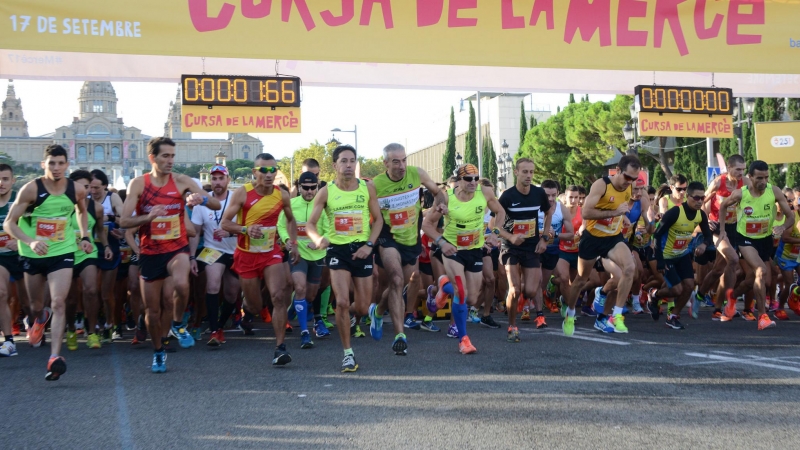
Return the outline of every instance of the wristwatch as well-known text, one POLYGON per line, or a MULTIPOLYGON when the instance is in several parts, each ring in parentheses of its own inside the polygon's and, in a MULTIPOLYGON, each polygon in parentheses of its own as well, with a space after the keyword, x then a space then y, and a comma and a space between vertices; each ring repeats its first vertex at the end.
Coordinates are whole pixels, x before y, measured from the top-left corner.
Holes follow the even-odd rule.
POLYGON ((247 234, 247 227, 245 226, 243 226, 241 230, 241 234, 247 234))
POLYGON ((372 242, 368 240, 369 241, 366 241, 365 245, 369 247, 369 248, 373 248, 374 245, 373 242, 372 242))
POLYGON ((493 233, 498 236, 500 236, 500 229, 496 227, 492 229, 492 233, 493 233))
POLYGON ((550 241, 550 237, 549 234, 545 234, 540 238, 546 242, 548 242, 550 241))

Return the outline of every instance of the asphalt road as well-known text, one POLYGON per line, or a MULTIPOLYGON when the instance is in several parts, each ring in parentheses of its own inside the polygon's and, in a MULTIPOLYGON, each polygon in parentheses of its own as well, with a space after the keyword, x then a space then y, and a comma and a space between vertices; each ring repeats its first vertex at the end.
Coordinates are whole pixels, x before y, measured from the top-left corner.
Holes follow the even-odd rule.
POLYGON ((536 331, 531 322, 521 323, 522 343, 506 343, 504 327, 496 331, 470 324, 469 331, 478 354, 466 356, 457 353, 457 342, 441 333, 409 331, 409 355, 396 357, 391 350, 391 327, 386 323, 384 340, 376 343, 368 336, 353 343, 360 369, 354 374, 340 374, 341 346, 336 335, 310 350, 300 350, 297 331, 286 341, 295 360, 283 369, 270 366, 274 338, 271 329, 249 338, 230 331, 227 344, 216 350, 202 344, 169 355, 167 374, 150 374, 151 346, 132 347, 127 339, 93 351, 84 347, 66 354, 69 371, 57 382, 44 381, 48 348, 33 349, 20 341, 18 357, 0 359, 0 403, 6 412, 0 447, 8 449, 78 448, 90 446, 104 448, 424 448, 701 448, 716 449, 799 448, 796 428, 800 422, 800 317, 794 316, 770 330, 759 332, 754 321, 711 322, 709 309, 704 309, 699 320, 684 319, 688 329, 676 332, 645 315, 628 318, 629 335, 604 335, 591 329, 592 320, 580 317, 574 338, 563 337, 558 315, 547 315, 551 328, 536 331))

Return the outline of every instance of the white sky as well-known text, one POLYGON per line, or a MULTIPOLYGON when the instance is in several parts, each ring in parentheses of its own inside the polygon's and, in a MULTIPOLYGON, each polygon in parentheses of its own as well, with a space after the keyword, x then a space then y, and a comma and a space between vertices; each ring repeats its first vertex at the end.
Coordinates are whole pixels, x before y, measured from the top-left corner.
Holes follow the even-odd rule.
MULTIPOLYGON (((450 107, 454 106, 458 112, 460 99, 468 97, 474 92, 453 91, 303 87, 302 134, 254 134, 264 142, 266 150, 278 158, 291 155, 295 149, 304 147, 315 141, 325 142, 332 136, 331 129, 352 130, 355 124, 358 128, 359 154, 369 158, 378 157, 383 146, 391 142, 402 143, 410 152, 447 139, 450 107)), ((58 127, 71 124, 73 116, 78 116, 78 96, 83 82, 36 81, 14 80, 17 97, 22 99, 23 110, 31 137, 53 132, 58 127)), ((118 116, 123 118, 125 125, 140 128, 145 135, 162 136, 170 101, 175 100, 178 84, 173 83, 112 82, 118 98, 118 116)), ((533 94, 533 98, 525 98, 526 105, 549 105, 554 115, 557 106, 565 107, 569 94, 533 94)), ((353 144, 353 133, 337 133, 336 137, 340 142, 353 144)), ((590 101, 609 101, 613 96, 590 95, 590 101)), ((193 133, 194 137, 225 137, 225 134, 193 133)), ((5 80, 0 88, 1 94, 7 85, 5 80)), ((457 124, 458 129, 466 129, 466 124, 457 124)), ((575 93, 576 100, 585 94, 575 93)))

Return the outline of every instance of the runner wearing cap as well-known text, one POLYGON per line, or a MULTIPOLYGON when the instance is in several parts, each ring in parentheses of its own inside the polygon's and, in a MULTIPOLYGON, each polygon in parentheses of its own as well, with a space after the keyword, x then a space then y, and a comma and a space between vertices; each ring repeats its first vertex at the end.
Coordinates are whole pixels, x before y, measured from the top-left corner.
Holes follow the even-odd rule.
POLYGON ((0 214, 0 329, 4 336, 4 341, 0 346, 0 357, 17 356, 17 351, 13 336, 14 330, 12 311, 9 305, 11 286, 16 281, 22 281, 23 275, 19 263, 17 241, 10 236, 7 231, 3 230, 2 223, 5 219, 11 207, 16 200, 17 192, 12 189, 16 180, 13 173, 13 168, 7 164, 0 164, 0 214))
POLYGON ((190 220, 201 232, 190 239, 190 265, 192 273, 196 275, 202 271, 206 273, 205 301, 211 335, 207 345, 214 347, 226 342, 223 332, 223 327, 234 310, 240 288, 239 278, 232 269, 234 252, 236 247, 236 237, 221 227, 221 221, 232 196, 228 188, 230 180, 227 168, 222 165, 215 165, 210 170, 212 195, 221 205, 220 210, 213 210, 201 205, 195 206, 190 220), (224 281, 223 303, 220 311, 219 294, 224 281), (204 247, 198 254, 198 247, 201 235, 204 237, 204 247))

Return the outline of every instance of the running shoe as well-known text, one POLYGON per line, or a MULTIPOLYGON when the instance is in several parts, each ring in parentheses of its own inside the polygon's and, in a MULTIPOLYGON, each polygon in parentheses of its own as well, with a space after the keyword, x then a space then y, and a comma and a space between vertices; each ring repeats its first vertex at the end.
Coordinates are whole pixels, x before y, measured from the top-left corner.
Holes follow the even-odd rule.
POLYGON ((77 336, 76 332, 70 331, 68 331, 66 337, 66 343, 68 350, 72 351, 76 351, 78 349, 78 345, 77 336))
POLYGON ((355 360, 354 355, 345 355, 342 363, 342 367, 341 372, 345 373, 346 372, 356 372, 358 368, 358 365, 355 360))
POLYGON ((733 296, 733 289, 728 289, 725 294, 727 302, 724 308, 724 313, 721 319, 723 322, 732 320, 737 314, 736 305, 736 300, 733 296))
POLYGON ((335 324, 332 323, 327 320, 327 318, 323 317, 322 320, 322 322, 325 327, 325 328, 330 329, 335 328, 335 324))
POLYGON ((166 352, 163 348, 161 351, 155 351, 153 355, 153 360, 151 368, 152 373, 166 373, 166 364, 167 356, 166 352))
POLYGON ((614 327, 614 333, 628 333, 628 329, 624 322, 624 316, 621 314, 616 314, 608 318, 608 324, 614 327))
POLYGON ((771 320, 767 314, 762 314, 759 319, 758 322, 758 330, 762 330, 776 326, 775 322, 771 320))
MULTIPOLYGON (((52 316, 52 310, 48 307, 44 307, 43 313, 45 318, 42 322, 38 319, 35 320, 33 326, 29 330, 29 344, 33 347, 40 347, 44 339, 44 334, 46 327, 52 316)), ((59 378, 57 375, 55 379, 59 378)))
POLYGON ((224 332, 222 328, 221 328, 217 330, 217 337, 221 344, 225 344, 226 343, 226 339, 224 335, 224 332))
POLYGON ((426 290, 427 297, 426 300, 426 306, 429 312, 433 315, 438 310, 438 306, 436 300, 436 296, 432 293, 436 289, 434 285, 429 285, 426 290))
POLYGON ((800 315, 800 287, 796 284, 792 284, 790 287, 790 293, 788 299, 788 306, 795 314, 800 315))
POLYGON ((310 332, 308 331, 304 331, 302 332, 301 333, 301 344, 300 348, 303 349, 309 349, 314 347, 314 343, 311 339, 310 332))
POLYGON ((567 316, 562 323, 562 330, 565 336, 573 336, 575 329, 575 317, 567 316))
POLYGON ((437 332, 441 331, 439 327, 434 324, 433 320, 429 320, 427 321, 423 321, 420 325, 420 329, 423 330, 431 332, 437 332))
POLYGON ((353 334, 353 337, 358 338, 362 338, 366 336, 366 334, 362 331, 360 326, 356 324, 355 329, 355 330, 353 334))
POLYGON ((584 304, 581 309, 581 314, 584 316, 592 317, 596 317, 597 313, 589 306, 590 305, 584 304))
POLYGON ((15 323, 13 323, 12 326, 12 336, 19 336, 21 333, 21 329, 19 324, 15 323))
POLYGON ((744 310, 746 311, 742 311, 741 315, 744 320, 749 321, 755 321, 756 319, 755 315, 750 311, 744 310))
POLYGON ((194 338, 188 333, 186 329, 182 327, 178 328, 172 326, 168 334, 178 339, 179 345, 183 348, 189 348, 195 345, 194 338))
POLYGON ((285 332, 288 333, 293 333, 293 328, 289 322, 287 320, 285 327, 285 332))
POLYGON ((105 344, 109 344, 112 343, 111 329, 109 328, 103 328, 102 333, 101 339, 101 343, 105 344))
POLYGON ((124 339, 122 334, 121 329, 118 325, 113 328, 112 336, 111 337, 112 341, 116 340, 120 340, 124 339))
POLYGON ((785 310, 780 309, 776 311, 775 311, 774 315, 776 319, 781 320, 789 320, 789 317, 785 310))
POLYGON ((170 340, 167 338, 162 338, 161 343, 162 341, 162 346, 163 350, 167 353, 176 353, 177 351, 178 350, 170 345, 170 340))
POLYGON ((765 300, 765 304, 768 312, 773 312, 777 310, 778 308, 778 302, 777 300, 773 300, 772 301, 771 296, 767 295, 765 300))
POLYGON ((84 327, 85 327, 84 323, 84 319, 81 315, 81 317, 77 318, 75 322, 76 334, 84 334, 84 327))
POLYGON ((459 345, 459 349, 460 353, 465 355, 468 354, 473 354, 477 352, 477 350, 471 343, 469 337, 465 335, 461 339, 459 345))
POLYGON ((0 346, 0 356, 5 357, 17 356, 18 354, 15 343, 11 341, 4 341, 0 346))
POLYGON ((715 321, 721 321, 723 316, 722 312, 720 311, 715 311, 712 315, 712 320, 715 321))
POLYGON ((378 341, 382 338, 382 334, 383 316, 377 313, 377 304, 371 304, 369 308, 369 316, 371 320, 370 327, 370 334, 374 340, 378 341))
POLYGON ((406 335, 401 333, 396 336, 391 349, 395 352, 395 355, 402 356, 406 356, 408 347, 407 342, 406 335))
POLYGON ((449 325, 449 326, 447 334, 447 337, 454 338, 458 338, 458 330, 455 324, 453 323, 449 325))
POLYGON ((198 341, 202 339, 202 334, 201 330, 197 327, 193 327, 195 328, 192 328, 190 334, 195 341, 198 341))
POLYGON ((703 306, 708 307, 715 308, 716 306, 714 302, 713 297, 708 293, 704 295, 703 300, 703 306))
POLYGON ((93 349, 100 349, 102 345, 101 346, 101 341, 97 333, 92 333, 87 336, 87 339, 86 344, 88 348, 93 349))
POLYGON ((534 322, 535 325, 537 329, 542 329, 547 328, 547 324, 544 316, 536 316, 534 322))
POLYGON ((262 321, 267 324, 272 322, 272 316, 270 312, 268 307, 263 307, 260 313, 260 314, 262 321))
POLYGON ((129 312, 126 316, 126 327, 127 331, 132 331, 136 329, 136 323, 135 319, 131 313, 129 312))
POLYGON ((691 305, 691 309, 690 313, 693 319, 697 319, 698 318, 698 314, 701 306, 702 299, 697 292, 692 295, 691 305))
POLYGON ((471 322, 475 324, 479 324, 480 322, 480 317, 478 316, 478 312, 476 308, 472 307, 469 310, 468 317, 471 322))
POLYGON ((520 320, 523 321, 530 321, 531 319, 530 310, 528 309, 524 309, 521 316, 520 320))
POLYGON ((644 310, 641 305, 639 301, 634 301, 632 304, 633 314, 635 315, 639 315, 644 313, 644 310))
POLYGON ((500 328, 500 325, 496 322, 494 320, 491 315, 485 315, 480 318, 480 323, 481 325, 492 329, 496 329, 500 328))
POLYGON ((592 309, 599 314, 603 312, 606 299, 606 295, 601 295, 601 287, 597 287, 595 290, 595 298, 592 304, 592 309))
POLYGON ((277 366, 282 366, 288 364, 292 359, 286 348, 285 344, 282 344, 275 348, 274 357, 272 361, 272 365, 277 366))
POLYGON ((218 331, 213 331, 215 332, 212 332, 211 336, 208 342, 207 341, 207 346, 216 347, 220 346, 222 344, 221 343, 218 337, 218 331))
POLYGON ((447 301, 451 297, 444 290, 445 285, 447 285, 450 281, 446 275, 441 275, 438 280, 438 290, 437 294, 435 298, 436 307, 432 311, 429 307, 429 312, 434 313, 440 309, 445 308, 447 301))
POLYGON ((516 343, 520 342, 520 334, 518 328, 516 327, 509 326, 508 328, 508 332, 507 341, 512 343, 516 343))
POLYGON ((678 316, 673 315, 669 317, 668 317, 665 323, 667 327, 677 330, 683 329, 685 328, 679 321, 677 317, 678 316))
POLYGON ((659 319, 661 313, 660 309, 660 305, 655 295, 658 290, 652 287, 647 293, 648 299, 647 306, 653 320, 656 321, 659 319))
POLYGON ((560 308, 560 313, 563 319, 564 318, 567 316, 568 310, 568 306, 563 300, 559 303, 561 303, 560 308))
POLYGON ((553 300, 552 302, 551 300, 549 307, 549 311, 552 313, 558 313, 560 308, 559 302, 557 300, 553 300))
POLYGON ((137 329, 134 334, 134 337, 132 341, 132 345, 136 345, 140 343, 144 343, 146 341, 147 337, 147 332, 148 331, 144 330, 137 329))
POLYGON ((597 318, 595 321, 594 327, 595 329, 604 333, 615 333, 615 328, 608 323, 608 316, 601 319, 597 318))
POLYGON ((325 326, 323 321, 321 319, 316 322, 314 329, 315 331, 315 336, 320 339, 326 338, 330 337, 331 334, 327 327, 325 326))
POLYGON ((239 329, 243 332, 244 335, 254 335, 252 319, 244 318, 243 317, 239 325, 239 329))
POLYGON ((420 325, 415 319, 413 313, 407 313, 406 316, 404 323, 404 328, 418 330, 420 329, 420 325))
POLYGON ((49 359, 47 367, 47 373, 45 379, 48 381, 56 381, 66 372, 67 368, 64 358, 60 356, 54 356, 49 359))

